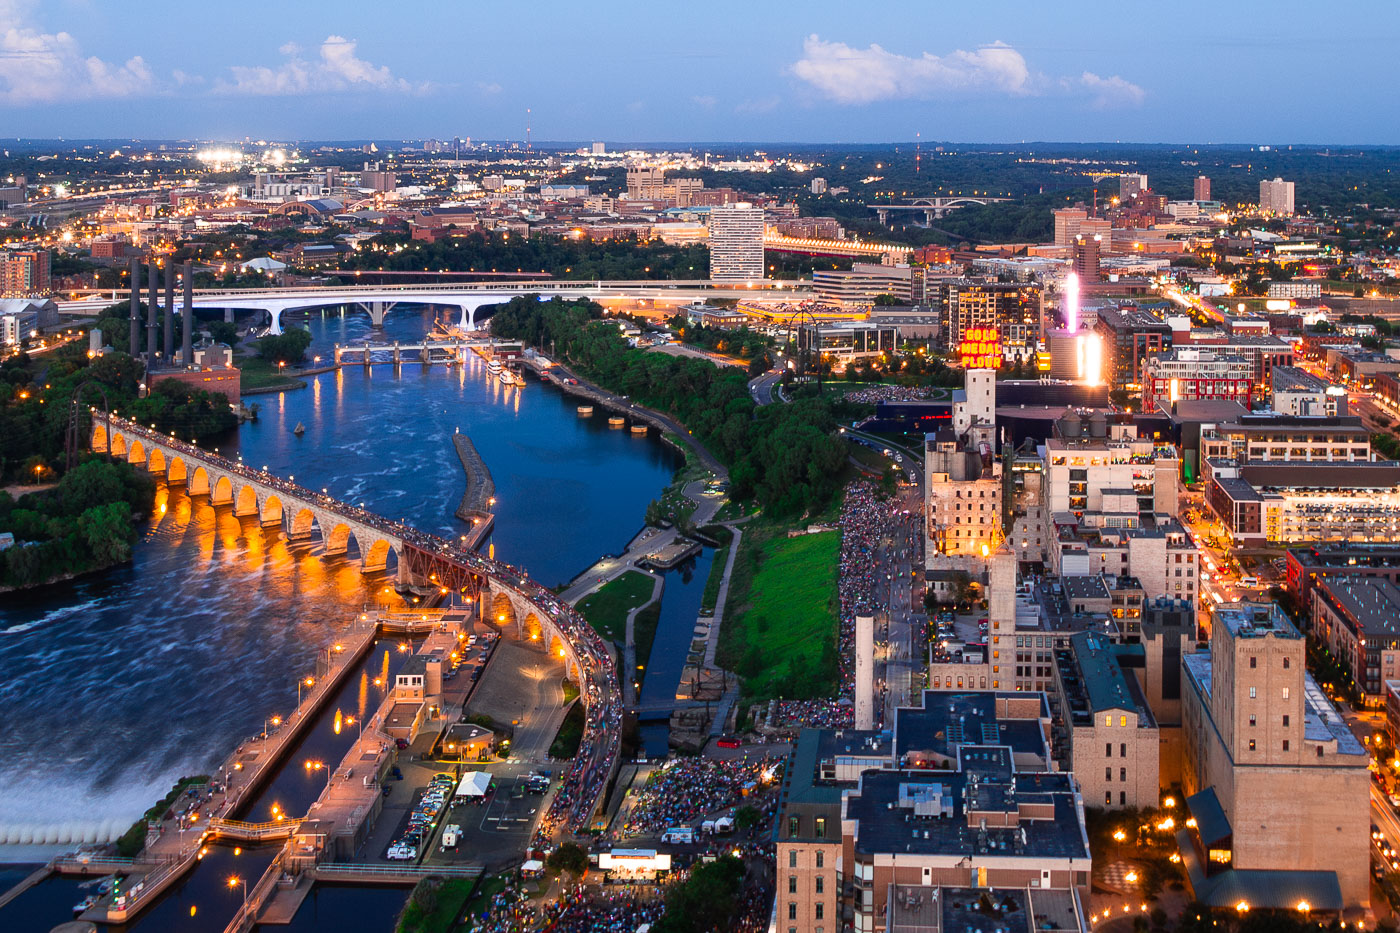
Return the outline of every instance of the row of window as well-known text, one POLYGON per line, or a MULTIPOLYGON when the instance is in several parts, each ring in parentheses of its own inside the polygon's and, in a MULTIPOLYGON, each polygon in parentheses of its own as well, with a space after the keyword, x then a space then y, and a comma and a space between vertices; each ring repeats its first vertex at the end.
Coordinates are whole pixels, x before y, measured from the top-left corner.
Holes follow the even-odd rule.
MULTIPOLYGON (((1106 743, 1105 757, 1109 758, 1113 757, 1113 743, 1106 743)), ((1127 757, 1127 743, 1120 743, 1120 757, 1127 757)))
MULTIPOLYGON (((1105 782, 1112 782, 1113 778, 1112 771, 1113 771, 1112 767, 1105 767, 1105 782)), ((1120 768, 1120 782, 1125 782, 1128 780, 1126 768, 1120 768)))
MULTIPOLYGON (((824 852, 819 850, 815 852, 815 867, 819 869, 824 867, 824 852)), ((794 849, 789 849, 789 868, 796 868, 798 852, 794 849)), ((790 834, 796 835, 795 830, 790 834)))
MULTIPOLYGON (((826 817, 815 817, 813 837, 819 839, 826 838, 826 817)), ((796 837, 800 835, 800 817, 796 815, 790 815, 788 819, 788 837, 796 837)), ((817 866, 821 867, 822 854, 817 852, 817 866)), ((790 856, 795 859, 796 853, 791 851, 790 856)))
MULTIPOLYGON (((797 875, 789 875, 788 882, 788 893, 793 894, 798 893, 797 888, 797 875)), ((819 875, 815 879, 815 885, 814 889, 816 894, 824 894, 824 877, 819 875)))

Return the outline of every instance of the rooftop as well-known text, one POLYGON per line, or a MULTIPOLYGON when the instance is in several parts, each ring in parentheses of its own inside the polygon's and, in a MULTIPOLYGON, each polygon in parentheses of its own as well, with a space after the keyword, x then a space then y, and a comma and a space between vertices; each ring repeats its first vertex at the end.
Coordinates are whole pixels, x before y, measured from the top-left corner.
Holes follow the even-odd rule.
POLYGON ((1042 694, 995 692, 965 692, 924 690, 921 707, 902 707, 896 711, 893 738, 894 762, 904 762, 909 755, 923 763, 932 755, 952 761, 962 745, 1006 745, 1016 755, 1023 755, 1046 761, 1049 756, 1041 720, 1050 718, 1048 699, 1042 694), (998 707, 1005 715, 1013 703, 1028 714, 1019 718, 998 714, 998 707))
POLYGON ((1365 576, 1338 576, 1321 579, 1318 584, 1319 589, 1342 613, 1360 637, 1388 635, 1400 635, 1400 587, 1386 578, 1365 576))
POLYGON ((1125 675, 1118 659, 1118 646, 1104 634, 1096 631, 1084 631, 1070 637, 1070 652, 1057 652, 1057 662, 1064 660, 1060 665, 1060 675, 1072 713, 1083 711, 1092 714, 1107 710, 1127 710, 1137 713, 1139 727, 1154 728, 1156 723, 1135 678, 1125 675))

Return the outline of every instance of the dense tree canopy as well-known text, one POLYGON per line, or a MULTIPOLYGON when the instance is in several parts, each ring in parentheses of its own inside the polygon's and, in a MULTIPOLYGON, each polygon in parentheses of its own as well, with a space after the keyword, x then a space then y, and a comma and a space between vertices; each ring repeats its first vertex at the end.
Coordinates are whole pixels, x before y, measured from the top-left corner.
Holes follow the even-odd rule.
POLYGON ((491 325, 496 336, 521 339, 549 350, 605 387, 677 418, 730 469, 730 496, 740 500, 755 499, 772 513, 790 515, 823 508, 836 490, 845 455, 830 404, 821 398, 803 399, 788 405, 757 407, 748 393, 746 373, 734 367, 718 367, 707 360, 631 350, 614 323, 598 319, 600 308, 590 302, 517 298, 495 313, 491 325))
POLYGON ((619 238, 603 242, 546 235, 526 237, 520 235, 475 233, 468 236, 447 238, 433 243, 411 240, 406 234, 385 234, 375 238, 368 247, 346 256, 340 265, 346 269, 382 269, 396 271, 455 271, 548 273, 556 278, 624 280, 705 278, 708 274, 709 252, 704 245, 670 245, 657 240, 640 241, 633 238, 619 238))

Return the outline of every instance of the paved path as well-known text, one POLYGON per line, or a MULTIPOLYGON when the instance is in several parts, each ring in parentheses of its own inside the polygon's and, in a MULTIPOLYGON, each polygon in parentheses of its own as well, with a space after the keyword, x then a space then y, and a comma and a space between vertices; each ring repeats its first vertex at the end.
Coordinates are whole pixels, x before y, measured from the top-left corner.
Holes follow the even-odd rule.
POLYGON ((663 577, 657 574, 650 574, 653 578, 654 584, 651 596, 646 602, 630 611, 627 616, 625 630, 624 662, 619 672, 622 680, 624 703, 630 706, 636 704, 637 700, 635 681, 637 667, 634 620, 637 613, 661 599, 664 582, 663 577))
POLYGON ((717 647, 733 571, 742 536, 741 530, 733 525, 727 525, 733 533, 721 582, 713 612, 713 618, 707 633, 704 666, 708 668, 715 668, 717 647))

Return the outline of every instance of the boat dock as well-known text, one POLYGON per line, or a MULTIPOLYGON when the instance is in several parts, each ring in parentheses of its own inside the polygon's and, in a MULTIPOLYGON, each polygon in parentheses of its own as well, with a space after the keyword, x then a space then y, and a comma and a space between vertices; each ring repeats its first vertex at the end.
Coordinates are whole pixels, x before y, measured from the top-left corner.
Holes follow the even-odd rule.
POLYGON ((470 522, 472 526, 467 536, 468 544, 477 550, 489 534, 494 522, 495 486, 490 470, 468 436, 459 432, 453 434, 453 443, 466 475, 466 487, 462 498, 454 514, 460 519, 470 522))

